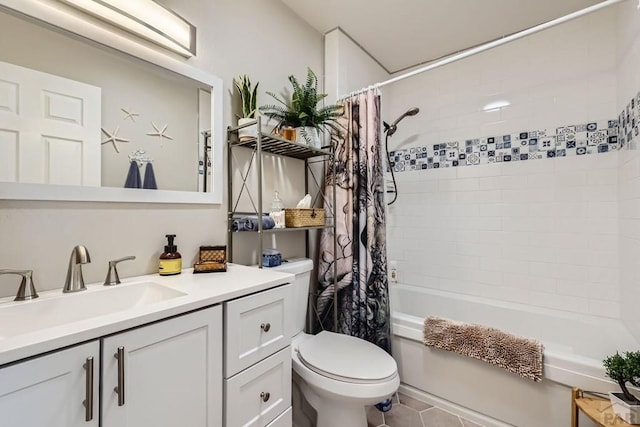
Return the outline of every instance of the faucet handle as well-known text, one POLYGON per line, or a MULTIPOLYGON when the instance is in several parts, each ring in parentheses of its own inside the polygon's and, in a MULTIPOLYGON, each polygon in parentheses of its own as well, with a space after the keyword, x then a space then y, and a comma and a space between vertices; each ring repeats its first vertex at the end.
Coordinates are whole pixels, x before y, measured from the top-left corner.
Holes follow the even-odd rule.
POLYGON ((4 269, 0 271, 0 275, 7 274, 16 274, 22 276, 22 280, 14 301, 22 301, 27 300, 34 299, 39 297, 35 288, 32 277, 33 271, 31 270, 18 270, 4 269))
POLYGON ((119 259, 108 261, 109 268, 108 266, 108 272, 104 282, 104 286, 116 285, 121 283, 117 270, 117 264, 123 261, 130 260, 134 260, 137 258, 134 256, 127 256, 119 259))

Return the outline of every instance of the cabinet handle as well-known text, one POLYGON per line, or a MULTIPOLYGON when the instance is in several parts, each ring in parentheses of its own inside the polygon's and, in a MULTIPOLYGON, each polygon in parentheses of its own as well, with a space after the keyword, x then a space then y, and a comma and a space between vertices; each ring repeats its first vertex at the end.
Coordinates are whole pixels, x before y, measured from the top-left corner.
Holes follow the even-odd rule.
POLYGON ((86 400, 82 403, 85 407, 85 421, 91 421, 93 418, 93 403, 94 399, 93 395, 94 375, 94 361, 93 357, 88 357, 85 364, 83 366, 86 372, 85 392, 86 400))
POLYGON ((117 351, 114 355, 118 362, 118 379, 117 386, 113 389, 118 395, 118 406, 123 406, 125 403, 125 350, 123 346, 119 346, 117 351))
POLYGON ((267 402, 270 398, 270 393, 268 392, 261 392, 260 396, 263 402, 267 402))
POLYGON ((269 332, 269 331, 271 327, 270 323, 262 323, 260 326, 261 330, 263 330, 265 332, 269 332))

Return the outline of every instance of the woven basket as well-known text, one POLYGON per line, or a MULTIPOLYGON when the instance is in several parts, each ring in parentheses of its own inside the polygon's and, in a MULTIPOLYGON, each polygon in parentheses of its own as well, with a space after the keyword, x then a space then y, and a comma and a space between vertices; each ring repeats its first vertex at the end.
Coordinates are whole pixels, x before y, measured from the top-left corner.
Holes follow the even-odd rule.
POLYGON ((226 253, 226 246, 200 246, 198 262, 194 266, 194 273, 217 272, 223 272, 227 270, 226 253))
POLYGON ((325 226, 325 214, 324 209, 302 209, 296 208, 294 209, 285 209, 285 226, 293 228, 300 227, 325 226))

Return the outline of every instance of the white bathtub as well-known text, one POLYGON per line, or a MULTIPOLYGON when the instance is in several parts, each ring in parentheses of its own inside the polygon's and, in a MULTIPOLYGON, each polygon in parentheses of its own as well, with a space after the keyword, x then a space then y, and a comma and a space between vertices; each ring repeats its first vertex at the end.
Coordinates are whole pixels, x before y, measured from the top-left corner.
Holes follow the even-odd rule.
POLYGON ((404 390, 486 425, 533 427, 570 425, 570 386, 604 393, 616 389, 616 385, 606 380, 602 366, 603 358, 617 351, 639 350, 640 345, 620 321, 490 300, 399 284, 391 287, 392 331, 394 335, 393 352, 398 363, 404 390), (493 327, 518 335, 539 340, 545 345, 543 380, 540 384, 525 380, 494 366, 445 351, 428 348, 422 344, 423 321, 428 316, 436 316, 493 327))

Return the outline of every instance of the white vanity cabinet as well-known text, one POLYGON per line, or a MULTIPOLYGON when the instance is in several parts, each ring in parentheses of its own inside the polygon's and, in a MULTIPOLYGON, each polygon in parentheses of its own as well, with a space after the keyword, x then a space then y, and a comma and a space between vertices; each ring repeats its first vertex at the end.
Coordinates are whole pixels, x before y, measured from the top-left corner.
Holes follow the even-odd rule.
POLYGON ((222 423, 222 341, 222 307, 218 305, 133 329, 5 367, 0 369, 0 427, 98 427, 100 418, 102 427, 220 427, 222 423), (84 402, 88 400, 94 403, 88 410, 84 402), (93 362, 93 377, 89 376, 90 363, 93 362), (100 384, 102 392, 102 402, 98 402, 100 384))
POLYGON ((289 284, 234 300, 225 303, 225 427, 249 426, 254 427, 291 427, 291 358, 292 294, 292 285, 289 284))
POLYGON ((0 427, 99 427, 99 404, 98 399, 100 347, 99 340, 55 352, 0 369, 0 427))
POLYGON ((177 426, 218 427, 222 425, 222 309, 220 305, 103 338, 102 384, 102 427, 173 427, 177 426))

